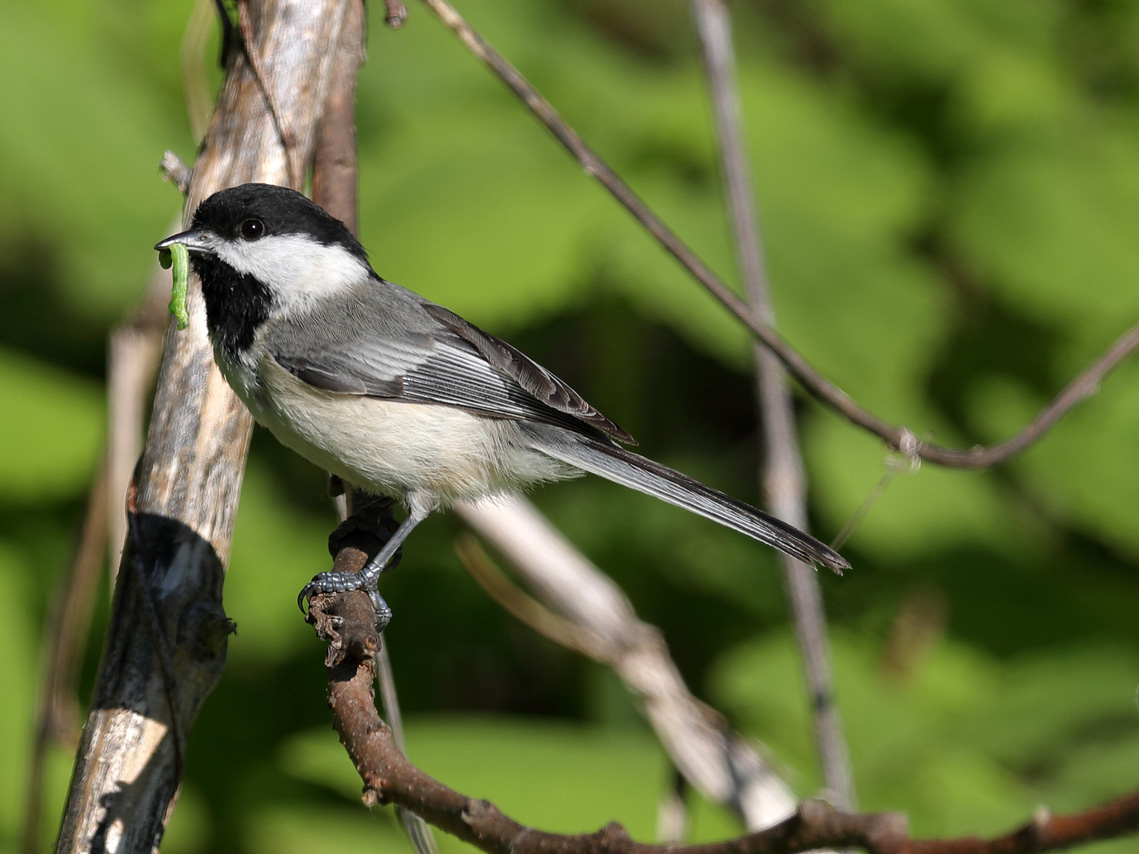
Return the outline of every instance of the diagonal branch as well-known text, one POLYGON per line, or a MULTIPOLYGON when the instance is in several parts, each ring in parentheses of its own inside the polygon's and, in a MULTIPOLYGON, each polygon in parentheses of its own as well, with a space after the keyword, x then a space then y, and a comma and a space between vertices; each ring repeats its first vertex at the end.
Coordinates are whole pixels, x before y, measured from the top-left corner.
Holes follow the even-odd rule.
POLYGON ((1139 348, 1139 324, 1128 331, 1088 368, 1069 383, 1029 424, 1013 437, 997 444, 959 449, 916 440, 916 433, 903 425, 894 425, 875 416, 827 379, 738 296, 631 190, 560 116, 543 96, 472 28, 446 0, 423 0, 424 4, 517 95, 565 148, 642 224, 679 263, 769 349, 808 393, 859 427, 881 438, 889 447, 939 465, 960 468, 983 468, 1003 463, 1041 438, 1071 409, 1096 391, 1100 382, 1117 365, 1139 348))
MULTIPOLYGON (((146 446, 133 477, 128 506, 131 519, 120 572, 102 660, 58 838, 57 851, 119 850, 148 851, 157 849, 176 802, 181 782, 181 741, 191 730, 199 708, 221 675, 230 625, 221 607, 221 589, 252 420, 214 367, 199 296, 192 300, 190 329, 176 334, 169 324, 146 446)), ((296 132, 297 155, 305 162, 311 149, 316 105, 321 104, 329 60, 324 46, 336 40, 344 5, 336 0, 252 0, 254 49, 262 58, 282 121, 296 132), (295 37, 302 28, 310 38, 295 37)), ((234 51, 213 118, 190 182, 187 209, 218 188, 252 180, 282 183, 289 179, 288 158, 252 72, 240 51, 234 51)))
MULTIPOLYGON (((456 512, 510 562, 517 574, 542 602, 556 611, 557 619, 549 611, 530 624, 553 639, 610 667, 634 697, 675 766, 698 791, 735 811, 751 829, 772 825, 793 812, 795 801, 790 789, 756 747, 734 731, 721 716, 691 695, 658 629, 642 621, 618 585, 585 558, 524 498, 458 504, 456 512)), ((535 617, 533 599, 520 604, 515 587, 504 596, 468 550, 462 556, 469 571, 509 610, 521 619, 535 617)))

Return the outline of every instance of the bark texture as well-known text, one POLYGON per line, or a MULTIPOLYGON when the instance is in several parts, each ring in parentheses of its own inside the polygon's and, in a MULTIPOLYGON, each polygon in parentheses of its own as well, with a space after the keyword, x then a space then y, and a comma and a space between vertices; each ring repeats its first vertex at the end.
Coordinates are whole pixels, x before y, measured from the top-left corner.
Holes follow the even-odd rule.
MULTIPOLYGON (((177 799, 187 738, 202 702, 221 676, 230 626, 222 608, 221 593, 252 420, 214 367, 197 282, 191 282, 191 326, 181 333, 169 325, 146 446, 135 472, 127 501, 128 529, 102 661, 77 758, 57 846, 59 852, 156 851, 177 799)), ((247 36, 228 53, 226 78, 188 189, 187 218, 201 200, 220 188, 251 181, 298 186, 311 154, 347 0, 251 0, 239 3, 237 33, 247 36)))

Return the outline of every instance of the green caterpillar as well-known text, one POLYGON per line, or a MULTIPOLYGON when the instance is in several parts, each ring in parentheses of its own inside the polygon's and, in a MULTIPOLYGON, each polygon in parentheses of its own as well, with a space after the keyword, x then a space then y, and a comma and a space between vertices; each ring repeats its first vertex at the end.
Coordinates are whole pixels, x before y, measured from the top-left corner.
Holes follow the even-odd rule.
POLYGON ((177 320, 177 330, 183 330, 188 326, 189 320, 187 304, 187 297, 189 266, 189 255, 187 247, 183 244, 173 243, 166 249, 161 250, 159 254, 159 262, 164 269, 173 267, 172 274, 173 279, 172 298, 168 308, 177 320))

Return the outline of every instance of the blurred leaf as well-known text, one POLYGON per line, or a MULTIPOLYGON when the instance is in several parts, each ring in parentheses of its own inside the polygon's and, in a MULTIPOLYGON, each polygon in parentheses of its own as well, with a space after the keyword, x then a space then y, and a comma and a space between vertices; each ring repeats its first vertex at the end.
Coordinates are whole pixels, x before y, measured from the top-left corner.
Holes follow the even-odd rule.
POLYGON ((502 125, 487 124, 487 104, 464 116, 459 109, 443 115, 424 115, 416 124, 393 136, 393 146, 418 151, 418 166, 401 170, 382 169, 382 160, 361 164, 375 193, 365 200, 362 216, 365 243, 372 248, 372 262, 381 274, 492 327, 530 322, 582 301, 581 234, 575 227, 599 201, 592 189, 571 170, 551 169, 550 152, 534 142, 533 134, 503 133, 517 122, 514 110, 502 111, 502 125), (463 160, 453 159, 455 127, 463 127, 463 160), (423 252, 425 234, 437 245, 431 251, 423 252))
MULTIPOLYGON (((31 754, 29 736, 33 731, 33 718, 38 684, 36 671, 38 631, 29 612, 21 608, 12 608, 0 631, 0 638, 6 651, 0 658, 0 678, 8 688, 4 704, 0 704, 0 745, 12 746, 5 751, 9 757, 0 776, 0 840, 22 820, 27 788, 27 764, 31 754)), ((16 554, 0 544, 0 578, 13 601, 31 601, 30 588, 34 575, 30 566, 16 554)))
POLYGON ((8 501, 41 502, 82 492, 93 477, 102 448, 104 429, 104 403, 96 385, 14 352, 0 348, 0 429, 11 451, 0 454, 0 495, 8 501))
MULTIPOLYGON (((931 649, 920 670, 905 682, 889 677, 872 642, 839 632, 832 637, 839 700, 857 771, 861 799, 867 809, 899 808, 913 816, 916 835, 995 834, 1024 821, 1036 803, 1063 797, 1067 808, 1076 808, 1066 778, 1055 776, 1051 756, 1066 757, 1081 739, 1106 751, 1106 744, 1131 746, 1135 739, 1134 717, 1135 653, 1098 647, 1072 648, 995 665, 959 643, 943 642, 931 649), (1113 717, 1120 726, 1104 726, 1113 717)), ((809 726, 803 714, 806 696, 789 636, 744 645, 723 659, 715 672, 714 691, 725 707, 749 728, 762 733, 779 758, 804 768, 813 764, 809 726)))
MULTIPOLYGON (((1100 392, 1067 415, 1034 449, 1017 462, 1028 475, 1039 499, 1052 513, 1059 513, 1081 529, 1102 538, 1108 544, 1133 556, 1139 553, 1139 535, 1134 524, 1134 508, 1139 505, 1139 486, 1129 465, 1120 463, 1139 423, 1139 399, 1127 390, 1139 383, 1139 367, 1132 361, 1121 366, 1104 383, 1100 392)), ((999 385, 979 394, 977 412, 990 413, 994 419, 1011 411, 1016 413, 1003 419, 1006 424, 1024 424, 1043 402, 1025 400, 1015 388, 999 385)), ((1073 359, 1072 374, 1084 367, 1073 359)))
POLYGON ((1073 339, 1103 343, 1104 330, 1117 330, 1121 317, 1139 316, 1139 244, 1133 239, 1139 224, 1139 147, 1132 133, 1100 121, 1090 126, 1081 120, 1080 131, 1060 136, 1051 130, 1021 145, 1007 147, 974 164, 964 175, 957 211, 951 229, 958 243, 995 287, 1024 311, 1062 326, 1073 339))
POLYGON ((1057 770, 1059 793, 1054 804, 1057 810, 1080 810, 1092 799, 1106 801, 1119 797, 1120 793, 1135 789, 1135 766, 1139 759, 1139 735, 1136 731, 1133 715, 1126 734, 1115 732, 1114 737, 1092 742, 1064 752, 1062 767, 1057 770))
MULTIPOLYGON (((551 721, 540 722, 529 719, 441 717, 407 721, 408 753, 413 762, 440 781, 462 793, 492 801, 507 814, 526 825, 563 833, 590 832, 618 819, 636 840, 652 840, 655 829, 657 802, 670 780, 664 754, 649 734, 635 730, 610 731, 551 721)), ((326 732, 300 735, 282 749, 282 765, 303 779, 328 785, 346 798, 358 796, 359 783, 340 745, 326 732)), ((701 809, 696 840, 720 839, 736 831, 726 813, 701 809)), ((453 851, 469 850, 440 833, 441 848, 453 851)))
POLYGON ((1136 687, 1139 682, 1139 656, 1134 651, 1089 644, 1082 647, 1045 651, 1014 661, 1000 687, 1000 701, 992 716, 978 727, 982 734, 978 742, 996 758, 1012 767, 1031 768, 1050 768, 1084 740, 1093 744, 1103 739, 1114 743, 1117 736, 1129 732, 1136 734, 1136 687))
POLYGON ((162 851, 171 854, 176 854, 203 850, 207 845, 214 829, 211 825, 211 817, 199 793, 193 785, 183 785, 178 797, 177 807, 172 816, 162 841, 162 851))
POLYGON ((21 118, 0 123, 0 194, 7 202, 0 209, 0 256, 12 254, 16 247, 9 241, 32 232, 50 236, 53 257, 43 276, 54 278, 70 301, 109 323, 141 294, 145 274, 154 260, 148 249, 180 206, 176 192, 159 179, 157 165, 166 147, 188 147, 184 124, 178 121, 178 110, 155 109, 157 93, 137 67, 126 64, 114 40, 99 37, 102 17, 85 4, 72 3, 72 10, 15 3, 0 8, 0 79, 25 80, 29 69, 35 69, 34 85, 11 85, 0 88, 0 113, 21 118), (56 56, 66 56, 67 62, 42 62, 47 45, 56 56))
MULTIPOLYGON (((270 854, 341 854, 346 851, 383 850, 388 851, 411 851, 410 843, 390 816, 389 811, 379 809, 368 811, 358 804, 351 808, 346 805, 337 810, 315 809, 312 803, 305 801, 294 803, 277 801, 255 811, 243 831, 242 850, 270 854)), ((459 850, 470 851, 465 845, 459 850)))
POLYGON ((1012 132, 1039 133, 1047 122, 1061 121, 1072 107, 1076 94, 1062 72, 1047 56, 1011 50, 1002 45, 971 58, 954 106, 957 121, 968 126, 969 131, 986 135, 1012 132))
POLYGON ((863 62, 872 64, 901 78, 908 74, 918 74, 925 78, 948 77, 969 71, 971 61, 991 50, 1015 51, 1024 47, 1044 45, 1059 16, 1059 8, 1042 6, 1029 0, 999 3, 976 0, 954 3, 931 3, 918 0, 873 0, 856 4, 845 3, 840 0, 822 0, 817 4, 823 9, 836 37, 863 62))

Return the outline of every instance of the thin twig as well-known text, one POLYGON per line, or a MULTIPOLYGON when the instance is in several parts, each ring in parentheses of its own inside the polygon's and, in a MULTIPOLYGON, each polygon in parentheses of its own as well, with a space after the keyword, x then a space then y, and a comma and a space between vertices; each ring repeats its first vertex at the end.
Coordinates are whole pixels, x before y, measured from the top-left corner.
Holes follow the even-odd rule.
POLYGON ((475 537, 466 534, 456 541, 455 550, 468 573, 493 600, 516 619, 556 644, 604 663, 612 663, 620 654, 620 648, 602 636, 554 612, 511 582, 492 562, 475 537))
MULTIPOLYGON (((347 225, 354 235, 358 233, 358 165, 355 118, 355 98, 359 69, 365 58, 365 12, 363 0, 348 0, 331 70, 331 78, 315 141, 312 194, 315 201, 347 225)), ((401 712, 387 645, 376 636, 376 673, 385 712, 401 750, 405 750, 401 712)), ((397 805, 398 818, 418 854, 437 854, 438 849, 431 828, 417 815, 397 805)), ((350 509, 353 513, 364 496, 345 483, 345 501, 340 504, 345 519, 350 509)), ((387 24, 397 28, 407 13, 400 3, 388 0, 387 24)), ((345 570, 341 554, 348 553, 345 559, 355 562, 354 549, 342 549, 335 557, 336 569, 345 570)), ((380 517, 386 522, 391 520, 391 503, 387 502, 380 517)), ((363 565, 356 562, 354 568, 358 571, 363 565)), ((355 592, 354 597, 363 598, 363 594, 355 592)))
POLYGON ((385 24, 392 29, 399 29, 405 22, 407 18, 407 10, 405 4, 400 0, 384 0, 385 12, 385 24))
MULTIPOLYGON (((736 249, 753 313, 774 327, 775 321, 752 180, 745 153, 744 134, 736 79, 730 14, 723 0, 690 0, 698 35, 713 107, 726 193, 736 249)), ((834 700, 833 676, 825 611, 817 574, 808 566, 788 556, 780 557, 805 677, 823 777, 834 805, 845 810, 856 809, 853 775, 839 710, 834 700)), ((768 507, 776 517, 807 531, 806 477, 798 444, 791 394, 777 358, 759 344, 754 349, 764 471, 761 478, 768 507)))
POLYGON ((165 179, 173 184, 184 197, 188 193, 192 175, 192 168, 173 151, 167 150, 164 154, 159 166, 160 173, 165 179))
POLYGON ((1069 410, 1094 392, 1106 374, 1139 348, 1139 324, 1127 332, 1101 357, 1078 376, 1017 434, 999 444, 958 449, 914 440, 915 432, 904 426, 890 424, 869 412, 827 379, 769 325, 754 314, 744 301, 722 282, 602 160, 560 116, 538 91, 444 0, 422 0, 478 58, 488 65, 586 169, 656 238, 666 250, 770 350, 808 393, 858 426, 882 439, 888 446, 936 464, 958 468, 981 468, 996 465, 1013 457, 1046 434, 1069 410))

